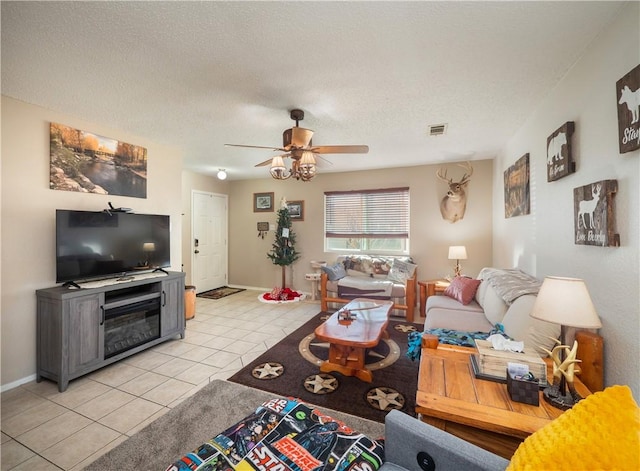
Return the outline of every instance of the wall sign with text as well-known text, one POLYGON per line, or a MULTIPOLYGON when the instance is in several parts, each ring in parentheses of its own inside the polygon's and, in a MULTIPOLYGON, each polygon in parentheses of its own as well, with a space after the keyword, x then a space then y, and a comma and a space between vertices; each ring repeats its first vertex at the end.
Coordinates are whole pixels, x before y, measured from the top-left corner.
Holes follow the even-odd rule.
POLYGON ((575 244, 579 245, 608 246, 620 246, 620 235, 615 232, 615 215, 614 198, 618 188, 617 180, 602 180, 574 189, 574 214, 575 244))
POLYGON ((626 153, 640 148, 640 65, 638 65, 623 77, 616 82, 616 88, 618 112, 619 144, 620 153, 626 153))
POLYGON ((575 125, 573 121, 568 121, 547 138, 547 182, 554 181, 566 176, 575 171, 575 163, 573 160, 571 144, 571 138, 575 129, 575 125))

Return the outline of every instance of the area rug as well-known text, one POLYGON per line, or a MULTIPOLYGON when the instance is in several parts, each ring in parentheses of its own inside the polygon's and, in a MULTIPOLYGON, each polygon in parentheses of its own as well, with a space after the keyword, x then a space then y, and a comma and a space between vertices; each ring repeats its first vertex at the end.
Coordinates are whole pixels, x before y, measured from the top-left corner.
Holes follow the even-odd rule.
POLYGON ((227 286, 222 287, 207 291, 197 294, 197 297, 201 297, 211 299, 219 299, 239 292, 246 291, 242 288, 231 288, 227 286))
MULTIPOLYGON (((91 471, 111 471, 134 470, 139 471, 164 470, 183 455, 195 449, 255 410, 260 405, 278 396, 274 394, 221 380, 215 380, 152 423, 83 469, 91 471)), ((321 408, 322 412, 373 438, 383 437, 385 427, 378 423, 332 410, 321 408)))
POLYGON ((419 362, 410 360, 406 355, 409 332, 421 330, 422 325, 399 321, 390 321, 387 329, 389 337, 367 353, 366 366, 372 371, 373 383, 364 382, 355 377, 345 376, 337 372, 321 373, 318 366, 328 357, 329 344, 315 340, 314 331, 331 313, 322 312, 231 377, 228 380, 278 394, 299 398, 304 401, 383 423, 388 410, 398 409, 414 417, 419 362))

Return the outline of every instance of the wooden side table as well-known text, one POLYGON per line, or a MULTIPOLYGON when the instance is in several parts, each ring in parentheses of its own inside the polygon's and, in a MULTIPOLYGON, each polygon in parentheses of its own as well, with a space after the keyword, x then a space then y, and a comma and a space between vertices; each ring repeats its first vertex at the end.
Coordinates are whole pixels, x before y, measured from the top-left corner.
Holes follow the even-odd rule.
MULTIPOLYGON (((525 438, 563 413, 543 400, 540 392, 540 405, 536 406, 512 401, 509 397, 505 384, 475 378, 470 365, 470 354, 475 350, 462 347, 445 346, 441 345, 437 348, 422 348, 416 402, 416 412, 421 420, 446 431, 505 458, 510 459, 515 450, 525 438)), ((579 394, 585 398, 590 392, 577 378, 574 383, 579 394)), ((552 381, 552 365, 548 363, 548 379, 552 381)))
POLYGON ((308 273, 310 274, 305 274, 305 278, 306 280, 311 281, 312 286, 311 288, 312 300, 316 300, 319 298, 317 297, 318 291, 318 284, 322 275, 319 273, 308 273))
POLYGON ((437 294, 441 294, 449 286, 449 282, 444 279, 433 279, 435 280, 418 281, 420 300, 420 313, 421 317, 425 317, 426 313, 426 301, 428 297, 437 294))

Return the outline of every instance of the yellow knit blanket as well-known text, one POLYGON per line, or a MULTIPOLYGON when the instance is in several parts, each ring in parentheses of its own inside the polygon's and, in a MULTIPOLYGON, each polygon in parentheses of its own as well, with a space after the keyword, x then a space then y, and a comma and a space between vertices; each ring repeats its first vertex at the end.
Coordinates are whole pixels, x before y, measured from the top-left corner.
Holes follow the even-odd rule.
POLYGON ((629 386, 612 386, 601 392, 593 394, 582 400, 572 408, 527 438, 518 448, 513 456, 507 471, 524 470, 553 470, 566 471, 589 470, 640 470, 640 410, 634 400, 629 386))

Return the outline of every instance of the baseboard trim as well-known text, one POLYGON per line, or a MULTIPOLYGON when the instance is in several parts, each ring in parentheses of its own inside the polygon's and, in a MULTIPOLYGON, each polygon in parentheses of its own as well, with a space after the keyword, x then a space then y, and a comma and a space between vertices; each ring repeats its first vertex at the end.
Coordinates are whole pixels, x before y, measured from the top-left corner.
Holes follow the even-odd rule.
POLYGON ((22 385, 33 381, 37 378, 36 374, 34 374, 27 377, 18 380, 7 384, 0 387, 0 392, 4 392, 13 389, 22 385))

